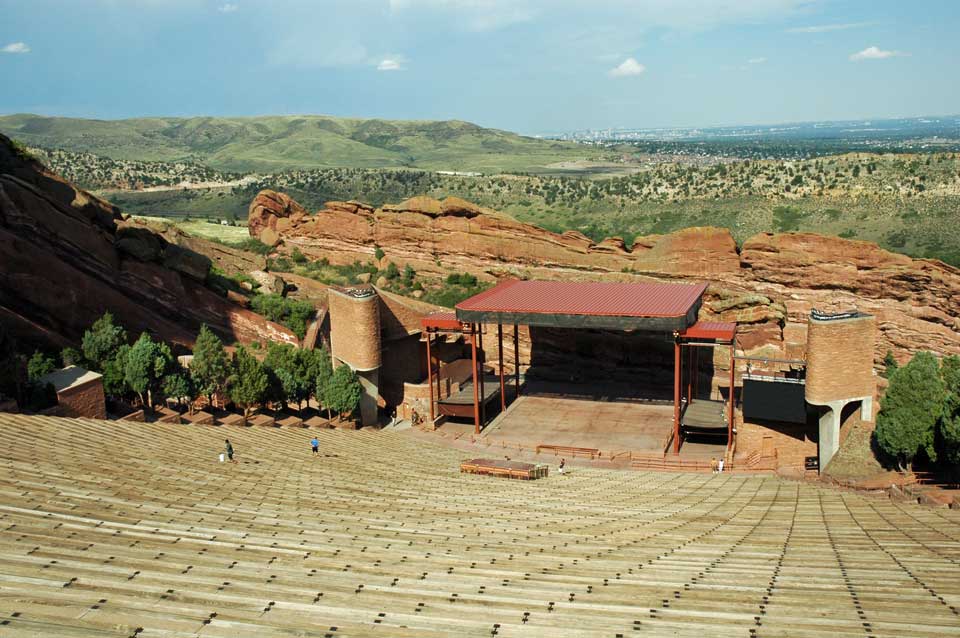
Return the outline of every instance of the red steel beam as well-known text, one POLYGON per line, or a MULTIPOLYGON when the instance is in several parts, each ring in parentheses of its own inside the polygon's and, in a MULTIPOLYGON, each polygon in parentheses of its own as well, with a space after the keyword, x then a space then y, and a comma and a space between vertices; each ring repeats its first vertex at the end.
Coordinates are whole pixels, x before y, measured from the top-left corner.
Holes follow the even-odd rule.
POLYGON ((431 354, 431 340, 432 338, 429 329, 426 333, 426 352, 428 372, 429 402, 429 414, 431 426, 432 427, 435 420, 435 416, 433 398, 433 366, 431 354))
POLYGON ((680 446, 680 402, 681 382, 680 378, 681 372, 681 348, 679 338, 675 336, 674 361, 674 454, 679 454, 680 446))
POLYGON ((483 339, 482 324, 475 324, 476 329, 479 333, 478 355, 479 359, 478 363, 479 367, 478 374, 479 381, 480 403, 481 425, 486 426, 486 410, 484 373, 485 351, 483 348, 483 339))
POLYGON ((732 441, 735 415, 735 345, 731 342, 730 349, 730 370, 729 407, 728 436, 728 448, 732 445, 732 441))
POLYGON ((479 400, 477 382, 477 341, 475 331, 471 326, 470 340, 471 344, 472 362, 473 398, 474 417, 475 427, 475 434, 480 434, 480 421, 479 400))
POLYGON ((514 324, 514 339, 515 361, 515 398, 519 398, 520 394, 519 349, 518 324, 514 324))
POLYGON ((503 359, 503 338, 502 323, 498 323, 498 351, 499 373, 500 394, 501 402, 501 413, 505 410, 506 405, 505 396, 505 385, 503 359))

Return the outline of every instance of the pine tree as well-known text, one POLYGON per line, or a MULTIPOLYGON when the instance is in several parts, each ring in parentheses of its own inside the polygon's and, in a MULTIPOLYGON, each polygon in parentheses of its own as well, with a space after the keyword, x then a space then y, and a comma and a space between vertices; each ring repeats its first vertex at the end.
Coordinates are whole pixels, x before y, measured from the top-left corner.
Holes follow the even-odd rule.
POLYGON ((249 413, 251 407, 263 401, 268 389, 269 381, 268 376, 262 364, 242 346, 237 348, 233 358, 233 373, 230 377, 229 384, 229 395, 232 401, 243 409, 244 426, 246 424, 249 413))
POLYGON ((327 386, 329 408, 337 412, 342 417, 355 411, 359 405, 362 389, 358 376, 348 365, 343 364, 334 371, 327 386))
POLYGON ((925 451, 931 460, 937 459, 934 447, 935 429, 942 412, 946 394, 936 358, 929 352, 919 352, 904 366, 898 369, 891 375, 886 393, 881 402, 875 433, 876 441, 881 450, 890 457, 896 459, 901 470, 905 469, 920 451, 925 451))
POLYGON ((159 389, 162 381, 170 369, 173 359, 171 351, 166 343, 153 341, 147 333, 143 333, 129 350, 124 366, 124 380, 128 387, 138 394, 144 407, 149 410, 153 407, 152 395, 155 390, 159 389))
POLYGON ((314 397, 319 405, 327 409, 327 417, 330 418, 331 405, 330 400, 330 383, 333 375, 332 360, 329 352, 324 346, 315 354, 316 369, 314 397))
POLYGON ((183 400, 186 399, 190 405, 196 396, 196 390, 188 371, 184 368, 175 360, 174 360, 167 374, 163 379, 162 384, 162 391, 167 398, 176 398, 178 405, 182 407, 183 400))
POLYGON ((27 365, 28 378, 30 382, 35 383, 39 382, 40 378, 52 372, 56 369, 55 363, 51 357, 37 350, 30 358, 27 365))
POLYGON ((202 325, 193 349, 193 357, 189 366, 190 374, 198 393, 207 396, 211 408, 213 404, 213 395, 221 392, 225 389, 231 370, 230 363, 222 342, 206 325, 202 325))
POLYGON ((85 331, 82 340, 82 349, 84 357, 96 371, 103 372, 108 363, 114 359, 120 347, 128 342, 128 336, 122 326, 114 324, 112 314, 107 311, 102 317, 95 321, 89 330, 85 331))
POLYGON ((944 358, 941 364, 941 375, 943 379, 945 390, 945 397, 943 411, 938 428, 941 460, 956 467, 960 464, 960 357, 953 355, 944 358))

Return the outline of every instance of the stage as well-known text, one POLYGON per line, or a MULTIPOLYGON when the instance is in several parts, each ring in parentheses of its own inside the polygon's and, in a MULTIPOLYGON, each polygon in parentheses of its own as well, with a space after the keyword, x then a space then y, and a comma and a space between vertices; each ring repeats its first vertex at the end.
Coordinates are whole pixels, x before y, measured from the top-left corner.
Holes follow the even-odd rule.
POLYGON ((568 396, 522 395, 484 430, 484 437, 515 444, 568 446, 600 449, 606 453, 627 450, 662 454, 670 439, 673 429, 673 405, 668 403, 621 400, 616 401, 568 396))

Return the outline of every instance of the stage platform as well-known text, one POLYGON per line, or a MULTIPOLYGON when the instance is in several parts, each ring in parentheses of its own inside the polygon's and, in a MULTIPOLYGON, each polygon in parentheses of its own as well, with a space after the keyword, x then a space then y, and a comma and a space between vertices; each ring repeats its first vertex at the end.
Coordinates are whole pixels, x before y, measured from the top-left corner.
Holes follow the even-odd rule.
POLYGON ((685 434, 693 435, 721 437, 726 439, 728 435, 728 405, 723 401, 696 399, 682 409, 681 426, 685 434))
POLYGON ((561 396, 523 395, 484 430, 484 436, 508 443, 534 445, 540 444, 601 449, 605 453, 628 450, 644 452, 662 453, 670 438, 673 426, 673 405, 657 402, 597 400, 561 396))
MULTIPOLYGON (((438 414, 446 416, 472 420, 474 416, 473 412, 474 398, 472 383, 466 383, 460 391, 438 402, 438 414)), ((483 384, 483 403, 490 414, 491 404, 495 404, 495 409, 499 411, 500 393, 499 379, 492 379, 488 377, 483 384)), ((509 401, 514 393, 508 382, 506 395, 509 401)))

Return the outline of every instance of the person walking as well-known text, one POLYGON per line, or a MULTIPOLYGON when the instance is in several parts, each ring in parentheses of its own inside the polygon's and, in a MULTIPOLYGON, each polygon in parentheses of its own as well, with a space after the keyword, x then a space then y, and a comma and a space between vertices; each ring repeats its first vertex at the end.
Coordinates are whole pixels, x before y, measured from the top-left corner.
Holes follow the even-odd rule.
POLYGON ((710 462, 711 466, 712 473, 717 473, 718 471, 718 463, 716 457, 712 457, 710 462))
POLYGON ((238 462, 234 458, 234 449, 229 439, 225 439, 226 453, 229 461, 234 463, 238 462))
POLYGON ((564 473, 565 464, 565 458, 561 458, 558 469, 558 473, 562 476, 565 472, 564 473))
POLYGON ((318 456, 319 452, 319 441, 315 436, 311 439, 310 443, 312 450, 314 456, 318 456))

